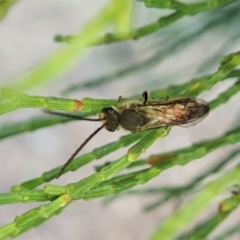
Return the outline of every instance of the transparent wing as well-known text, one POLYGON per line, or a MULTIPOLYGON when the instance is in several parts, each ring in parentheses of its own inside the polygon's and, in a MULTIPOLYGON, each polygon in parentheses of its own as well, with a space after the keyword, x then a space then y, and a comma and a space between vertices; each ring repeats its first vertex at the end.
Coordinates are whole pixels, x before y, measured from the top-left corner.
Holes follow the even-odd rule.
POLYGON ((195 125, 201 121, 208 115, 209 111, 209 104, 205 101, 201 99, 183 98, 164 102, 154 101, 150 101, 145 105, 138 105, 137 110, 138 108, 138 113, 143 115, 149 120, 145 125, 140 127, 140 131, 162 127, 162 126, 177 125, 184 127, 189 127, 195 125))

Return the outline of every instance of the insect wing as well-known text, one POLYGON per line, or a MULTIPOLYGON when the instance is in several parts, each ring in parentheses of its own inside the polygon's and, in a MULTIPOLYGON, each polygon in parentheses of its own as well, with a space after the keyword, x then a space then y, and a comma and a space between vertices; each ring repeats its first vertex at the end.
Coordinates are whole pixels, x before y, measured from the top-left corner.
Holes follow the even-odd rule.
POLYGON ((207 102, 201 99, 182 98, 164 102, 160 101, 149 101, 147 105, 138 105, 138 113, 144 115, 148 122, 143 126, 141 126, 141 131, 145 130, 150 129, 158 128, 163 126, 176 125, 187 127, 195 125, 206 117, 209 112, 209 106, 207 102))
POLYGON ((192 99, 192 101, 189 101, 189 102, 186 107, 188 108, 187 114, 188 114, 189 121, 180 125, 183 127, 187 127, 194 126, 198 123, 202 121, 204 118, 208 116, 210 108, 209 104, 205 101, 201 99, 192 99))

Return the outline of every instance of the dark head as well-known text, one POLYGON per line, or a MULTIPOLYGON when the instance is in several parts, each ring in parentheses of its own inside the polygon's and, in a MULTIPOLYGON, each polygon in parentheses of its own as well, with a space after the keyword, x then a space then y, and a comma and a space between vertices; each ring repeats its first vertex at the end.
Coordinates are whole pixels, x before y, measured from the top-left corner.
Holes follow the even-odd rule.
POLYGON ((99 118, 103 121, 107 130, 112 132, 116 130, 119 126, 119 113, 111 107, 106 107, 102 109, 102 110, 99 114, 99 118))

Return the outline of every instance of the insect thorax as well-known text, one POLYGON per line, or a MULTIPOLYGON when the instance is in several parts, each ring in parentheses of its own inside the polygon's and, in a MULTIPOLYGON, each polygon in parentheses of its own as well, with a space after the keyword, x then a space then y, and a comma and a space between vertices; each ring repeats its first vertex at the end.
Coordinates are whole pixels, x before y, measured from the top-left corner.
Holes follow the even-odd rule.
POLYGON ((148 121, 148 119, 137 111, 138 110, 130 109, 122 109, 122 110, 119 116, 119 124, 120 124, 122 128, 131 132, 135 132, 140 131, 140 128, 145 125, 148 121))

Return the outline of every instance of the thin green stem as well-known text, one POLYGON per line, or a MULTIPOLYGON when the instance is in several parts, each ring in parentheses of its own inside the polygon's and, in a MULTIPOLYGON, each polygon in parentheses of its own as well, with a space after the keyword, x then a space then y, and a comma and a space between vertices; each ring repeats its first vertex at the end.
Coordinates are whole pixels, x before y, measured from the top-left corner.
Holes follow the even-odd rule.
MULTIPOLYGON (((17 123, 1 125, 0 130, 0 140, 23 132, 32 131, 49 126, 61 123, 65 123, 73 120, 71 119, 55 117, 39 117, 41 116, 25 121, 22 121, 17 123)), ((192 84, 200 81, 200 79, 196 79, 188 83, 176 86, 171 86, 168 88, 151 92, 152 97, 160 96, 164 97, 168 95, 172 97, 177 96, 181 93, 186 89, 190 88, 192 84)), ((212 110, 222 104, 226 102, 237 93, 238 93, 240 89, 240 85, 238 80, 234 85, 224 92, 219 95, 217 99, 213 100, 210 104, 212 110)), ((233 70, 227 77, 229 78, 238 77, 240 76, 240 70, 233 70)), ((88 114, 84 114, 83 117, 90 115, 88 114)))
POLYGON ((12 6, 14 4, 19 1, 17 0, 1 0, 0 3, 0 20, 4 19, 4 17, 5 17, 12 6))
POLYGON ((0 104, 0 115, 4 114, 5 113, 13 111, 19 108, 42 108, 50 111, 57 110, 72 111, 76 111, 82 108, 83 104, 79 101, 75 99, 68 99, 52 97, 32 96, 30 96, 26 94, 19 94, 9 89, 3 89, 2 91, 2 95, 5 99, 5 101, 4 102, 0 104))
POLYGON ((195 218, 206 208, 213 199, 215 197, 223 193, 231 186, 235 184, 240 184, 240 168, 239 166, 226 172, 222 176, 206 185, 202 190, 198 193, 185 205, 179 209, 172 215, 167 218, 155 232, 152 236, 150 240, 167 239, 171 239, 182 229, 192 223, 195 218))
MULTIPOLYGON (((145 5, 150 8, 150 7, 159 8, 167 8, 167 9, 171 8, 176 10, 176 12, 172 13, 167 16, 159 18, 158 21, 155 22, 129 32, 121 33, 110 33, 106 34, 101 38, 95 40, 94 45, 114 43, 116 42, 128 40, 136 40, 150 34, 175 22, 183 17, 188 15, 192 16, 198 13, 220 7, 235 1, 233 0, 226 0, 208 1, 200 3, 194 4, 185 4, 175 1, 168 1, 170 0, 163 1, 159 1, 145 0, 145 5)), ((59 35, 55 37, 55 41, 60 42, 64 42, 71 43, 76 39, 80 38, 80 36, 67 36, 59 35)))
MULTIPOLYGON (((176 165, 184 165, 197 158, 202 157, 215 150, 225 145, 229 144, 228 139, 231 138, 233 143, 240 142, 239 129, 238 128, 221 137, 213 140, 198 143, 188 148, 179 150, 172 152, 172 156, 164 161, 149 168, 127 174, 114 177, 107 180, 107 177, 98 184, 98 183, 93 187, 88 188, 87 190, 83 189, 81 194, 79 191, 77 198, 81 198, 85 200, 89 200, 94 198, 98 198, 112 194, 116 194, 139 184, 143 184, 159 174, 162 171, 176 165), (199 154, 198 149, 201 149, 201 154, 199 154), (180 160, 184 158, 184 162, 180 160)), ((9 202, 26 201, 35 201, 37 197, 46 201, 50 199, 50 195, 56 196, 64 193, 67 191, 73 191, 83 184, 81 180, 79 183, 69 185, 65 187, 49 185, 46 185, 44 194, 40 191, 34 191, 22 190, 19 188, 20 193, 7 194, 3 194, 2 203, 0 199, 1 204, 7 203, 9 197, 9 202)), ((223 167, 231 159, 239 153, 239 151, 237 151, 222 161, 208 171, 197 177, 189 184, 184 187, 176 188, 153 189, 152 191, 147 190, 143 193, 164 193, 169 195, 179 195, 184 191, 189 190, 193 187, 209 174, 217 171, 223 167)), ((106 166, 107 170, 114 168, 114 175, 117 170, 116 170, 113 163, 110 165, 106 166)), ((92 178, 99 179, 98 172, 90 177, 92 178)), ((169 152, 158 156, 160 159, 167 155, 169 156, 169 152)), ((117 165, 121 165, 122 160, 118 160, 117 165)), ((93 183, 87 180, 87 184, 93 183)), ((137 147, 142 146, 137 144, 137 147)), ((156 159, 156 156, 151 157, 156 159)), ((132 150, 137 151, 132 148, 132 150)), ((102 171, 107 171, 103 169, 102 171)))
POLYGON ((0 227, 0 239, 3 239, 11 237, 15 237, 19 235, 19 234, 28 230, 32 228, 38 226, 44 222, 52 216, 58 213, 71 202, 70 197, 66 194, 64 194, 52 202, 48 204, 35 208, 21 215, 17 216, 13 222, 4 226, 0 227))
POLYGON ((239 205, 240 201, 240 197, 237 195, 233 195, 232 197, 228 198, 221 202, 219 207, 219 211, 216 213, 210 218, 198 225, 193 229, 189 232, 182 235, 176 239, 180 240, 185 239, 194 240, 198 240, 207 239, 207 237, 219 224, 225 220, 227 216, 235 210, 239 205))
MULTIPOLYGON (((215 173, 220 172, 225 165, 229 164, 231 160, 235 160, 234 159, 240 152, 239 150, 232 153, 226 158, 225 158, 215 165, 202 173, 199 175, 194 177, 190 182, 183 186, 177 187, 169 187, 150 189, 151 190, 149 194, 153 193, 154 194, 162 194, 165 196, 164 197, 153 203, 146 206, 144 209, 148 211, 152 210, 161 205, 167 200, 171 198, 175 198, 186 195, 188 193, 193 192, 197 185, 207 177, 215 173)), ((147 188, 146 193, 147 194, 148 193, 147 188)), ((133 194, 137 194, 135 193, 133 192, 133 194)))
MULTIPOLYGON (((159 187, 134 190, 131 190, 127 191, 123 194, 119 195, 111 196, 104 201, 106 203, 110 203, 118 198, 122 196, 131 195, 159 195, 160 199, 155 202, 150 204, 145 207, 144 206, 144 210, 148 211, 152 210, 161 205, 166 201, 173 198, 178 198, 185 195, 190 192, 193 192, 197 185, 206 178, 206 177, 218 172, 226 165, 230 163, 230 161, 235 159, 234 158, 240 153, 240 151, 238 150, 229 155, 229 156, 223 159, 212 167, 207 170, 196 176, 188 183, 182 186, 176 187, 159 187)), ((131 176, 138 173, 137 172, 135 173, 125 175, 121 175, 117 177, 115 177, 109 181, 108 184, 112 184, 113 182, 117 182, 120 180, 125 180, 131 176)), ((107 182, 104 182, 106 186, 107 182)), ((147 163, 146 159, 144 162, 147 163)))
MULTIPOLYGON (((90 152, 74 159, 68 167, 65 172, 70 171, 74 171, 96 159, 99 159, 117 150, 122 147, 125 147, 133 143, 141 138, 147 134, 147 132, 140 132, 135 134, 131 134, 121 137, 118 141, 107 144, 97 148, 90 152)), ((12 191, 17 192, 21 191, 24 189, 32 189, 42 184, 50 181, 54 179, 59 171, 61 167, 62 166, 60 166, 53 169, 43 173, 41 177, 29 180, 19 185, 16 185, 12 187, 12 191)))
POLYGON ((218 0, 216 1, 208 0, 204 2, 198 3, 191 3, 187 4, 179 2, 180 1, 170 0, 165 0, 161 1, 155 0, 141 0, 145 3, 146 7, 153 8, 161 8, 174 9, 178 11, 183 12, 187 15, 195 15, 195 14, 200 12, 205 11, 216 8, 220 6, 228 4, 234 1, 226 0, 218 0))
POLYGON ((0 204, 7 204, 19 202, 26 203, 31 202, 35 202, 50 201, 54 200, 53 196, 49 195, 48 195, 42 191, 38 190, 30 190, 32 191, 27 190, 23 190, 23 191, 16 193, 0 193, 0 204))
POLYGON ((66 205, 70 203, 71 199, 77 199, 81 197, 82 191, 85 191, 98 184, 102 181, 109 179, 127 166, 132 162, 137 160, 138 156, 155 142, 159 137, 162 137, 169 133, 170 128, 163 128, 157 130, 151 131, 146 137, 139 141, 139 142, 129 149, 128 154, 124 156, 112 164, 106 167, 99 172, 77 183, 73 184, 69 184, 68 186, 64 187, 48 185, 45 186, 45 192, 50 192, 50 195, 54 196, 61 192, 62 195, 52 202, 34 209, 22 215, 17 217, 14 222, 6 225, 0 228, 0 238, 2 239, 11 236, 16 236, 25 231, 29 229, 42 223, 55 214, 62 210, 66 205), (62 190, 69 193, 70 194, 63 194, 62 190))
POLYGON ((48 127, 56 124, 65 123, 66 123, 73 120, 71 119, 55 117, 41 116, 37 116, 39 117, 32 118, 28 120, 22 121, 16 123, 4 124, 1 126, 0 127, 0 138, 1 140, 12 136, 26 132, 31 132, 41 128, 48 127))
MULTIPOLYGON (((5 89, 3 93, 6 97, 11 99, 13 101, 5 103, 2 103, 0 113, 1 114, 14 110, 18 108, 26 108, 31 107, 40 108, 44 108, 48 110, 60 110, 75 111, 80 110, 84 112, 100 112, 104 106, 109 106, 116 105, 118 100, 109 100, 99 99, 85 98, 81 100, 75 100, 51 97, 47 97, 29 96, 25 94, 18 94, 5 89)), ((236 52, 228 55, 222 59, 221 64, 218 70, 213 74, 211 76, 197 79, 194 79, 190 84, 188 83, 187 85, 191 85, 190 88, 186 88, 186 85, 182 85, 178 88, 172 87, 172 89, 177 90, 179 94, 181 90, 185 92, 180 95, 189 97, 196 96, 202 92, 210 89, 217 83, 229 76, 236 74, 238 72, 232 72, 240 63, 240 53, 236 52)), ((163 90, 153 92, 153 96, 157 94, 163 94, 163 90)))
MULTIPOLYGON (((202 142, 195 144, 188 148, 178 150, 170 153, 162 154, 157 156, 155 155, 151 157, 149 161, 155 160, 155 163, 152 167, 113 178, 108 181, 102 183, 98 186, 94 187, 88 191, 84 192, 83 199, 88 200, 94 198, 106 196, 111 194, 115 194, 119 193, 124 190, 128 189, 139 184, 143 184, 147 182, 151 179, 157 176, 162 171, 174 166, 179 165, 185 165, 191 161, 200 158, 217 149, 221 147, 230 143, 234 144, 235 143, 240 142, 240 127, 234 130, 225 134, 221 137, 211 140, 202 142), (158 158, 160 162, 157 163, 158 158)), ((221 167, 221 165, 217 167, 221 167)))
POLYGON ((114 18, 114 14, 115 10, 111 3, 108 3, 104 9, 97 14, 95 18, 90 21, 79 33, 79 38, 73 39, 72 44, 60 49, 53 53, 46 59, 25 74, 15 79, 9 80, 3 82, 7 82, 11 89, 22 92, 54 80, 55 76, 56 77, 65 71, 71 68, 76 61, 79 60, 79 56, 83 53, 87 46, 91 45, 95 40, 98 36, 99 32, 103 30, 103 28, 112 22, 114 18))
MULTIPOLYGON (((67 193, 73 199, 77 199, 81 198, 82 193, 91 188, 99 184, 100 183, 109 179, 128 166, 133 162, 137 160, 138 156, 142 154, 148 148, 159 138, 161 138, 167 135, 170 129, 169 127, 165 127, 155 130, 151 131, 143 138, 139 142, 129 149, 127 154, 122 157, 111 164, 103 168, 98 172, 84 179, 77 183, 67 185, 61 189, 61 193, 67 193)), ((51 185, 45 185, 45 192, 49 194, 55 194, 55 186, 51 185)))

